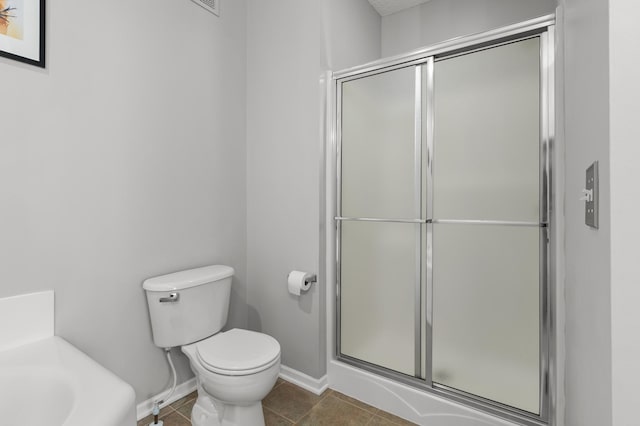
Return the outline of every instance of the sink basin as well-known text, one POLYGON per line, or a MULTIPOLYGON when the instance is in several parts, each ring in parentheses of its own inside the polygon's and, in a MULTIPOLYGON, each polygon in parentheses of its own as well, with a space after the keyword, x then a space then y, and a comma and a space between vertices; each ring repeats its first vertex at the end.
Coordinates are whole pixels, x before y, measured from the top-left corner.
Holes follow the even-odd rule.
POLYGON ((135 426, 135 395, 132 387, 60 337, 54 336, 0 352, 0 421, 3 426, 135 426))
POLYGON ((8 425, 63 425, 74 407, 75 396, 73 386, 68 377, 56 370, 44 368, 38 368, 30 369, 22 367, 13 369, 9 371, 0 371, 0 406, 2 406, 2 421, 8 425))

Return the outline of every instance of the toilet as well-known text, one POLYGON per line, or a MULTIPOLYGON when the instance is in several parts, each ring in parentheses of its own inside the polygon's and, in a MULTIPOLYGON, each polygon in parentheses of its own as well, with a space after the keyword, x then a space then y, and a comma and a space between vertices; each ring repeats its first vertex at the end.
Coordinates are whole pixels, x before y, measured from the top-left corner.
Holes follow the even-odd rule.
POLYGON ((227 321, 233 268, 222 265, 214 265, 174 273, 144 280, 143 286, 147 296, 154 343, 161 348, 180 347, 189 359, 191 368, 196 377, 198 398, 193 408, 191 418, 193 426, 245 426, 264 425, 264 420, 261 401, 275 385, 280 369, 280 346, 276 339, 265 334, 237 328, 221 332, 227 321))

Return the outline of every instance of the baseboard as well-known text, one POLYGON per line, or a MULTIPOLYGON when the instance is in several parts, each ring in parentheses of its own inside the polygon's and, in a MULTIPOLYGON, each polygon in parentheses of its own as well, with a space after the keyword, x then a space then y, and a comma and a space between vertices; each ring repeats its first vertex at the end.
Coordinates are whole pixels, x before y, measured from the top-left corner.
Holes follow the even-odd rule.
MULTIPOLYGON (((174 402, 196 390, 196 379, 195 377, 181 384, 177 385, 174 394, 162 405, 165 406, 174 402)), ((159 394, 137 405, 136 415, 138 421, 152 413, 153 405, 154 401, 163 395, 167 391, 164 391, 159 394)))
POLYGON ((328 381, 327 374, 319 379, 316 379, 294 369, 283 365, 281 365, 281 370, 279 376, 284 380, 292 383, 317 395, 319 395, 328 388, 328 381))

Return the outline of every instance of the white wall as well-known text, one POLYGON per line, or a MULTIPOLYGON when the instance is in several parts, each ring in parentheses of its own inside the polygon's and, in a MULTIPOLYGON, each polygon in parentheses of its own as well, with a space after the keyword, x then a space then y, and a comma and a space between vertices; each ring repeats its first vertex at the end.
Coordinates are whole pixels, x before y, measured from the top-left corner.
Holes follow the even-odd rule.
POLYGON ((249 327, 271 334, 278 339, 282 347, 282 364, 318 379, 325 374, 325 282, 320 282, 299 298, 288 294, 286 287, 286 277, 290 270, 297 269, 320 273, 320 214, 321 156, 324 141, 321 136, 324 88, 320 85, 324 67, 341 68, 376 59, 379 55, 379 17, 365 0, 347 2, 335 0, 280 0, 271 2, 253 1, 248 3, 247 75, 247 232, 249 327))
POLYGON ((396 55, 460 36, 470 35, 549 14, 554 13, 556 5, 556 0, 431 0, 422 4, 391 15, 385 16, 382 20, 382 33, 381 48, 383 57, 396 55))
POLYGON ((640 380, 640 314, 638 308, 640 293, 638 274, 638 253, 637 242, 640 238, 640 227, 637 213, 640 208, 638 185, 640 181, 640 169, 636 166, 640 155, 640 132, 637 125, 637 115, 639 110, 640 84, 638 77, 640 66, 640 58, 631 52, 637 51, 637 39, 636 35, 637 22, 640 17, 640 5, 634 0, 609 0, 610 108, 611 222, 611 275, 612 353, 612 403, 613 425, 622 426, 638 424, 638 384, 640 380))
POLYGON ((282 0, 275 2, 252 1, 248 3, 247 75, 247 236, 249 327, 274 336, 282 346, 282 364, 316 377, 322 376, 324 367, 320 346, 320 286, 315 285, 299 299, 287 293, 286 278, 289 271, 296 269, 317 273, 318 267, 318 144, 320 53, 320 3, 316 1, 282 0))
POLYGON ((565 239, 566 358, 565 368, 566 425, 571 426, 605 426, 611 424, 611 363, 610 224, 609 135, 608 4, 607 0, 565 0, 564 5, 564 86, 565 110, 565 215, 565 239), (600 182, 600 228, 596 231, 584 225, 584 202, 578 201, 585 184, 585 169, 595 160, 599 160, 600 182))
MULTIPOLYGON (((61 1, 48 3, 47 40, 47 70, 0 58, 2 85, 0 148, 0 297, 53 288, 56 293, 56 332, 134 386, 139 402, 161 391, 170 379, 162 351, 153 345, 142 281, 147 277, 211 263, 223 263, 236 267, 231 324, 246 325, 245 192, 245 58, 242 53, 245 47, 245 1, 225 1, 218 19, 190 1, 155 0, 102 2, 61 1)), ((191 375, 184 357, 179 355, 180 382, 191 375)))
POLYGON ((323 66, 332 71, 338 71, 381 58, 381 25, 382 19, 375 9, 365 0, 321 0, 323 12, 323 41, 322 46, 324 51, 323 66))

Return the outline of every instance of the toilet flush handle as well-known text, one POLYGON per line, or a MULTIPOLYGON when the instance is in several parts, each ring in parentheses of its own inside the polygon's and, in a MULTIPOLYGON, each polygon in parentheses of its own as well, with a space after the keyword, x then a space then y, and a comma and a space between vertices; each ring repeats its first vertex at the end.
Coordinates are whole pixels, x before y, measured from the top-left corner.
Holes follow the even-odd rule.
POLYGON ((159 300, 160 303, 173 302, 178 302, 180 297, 180 294, 176 292, 169 294, 169 297, 161 297, 159 300))

